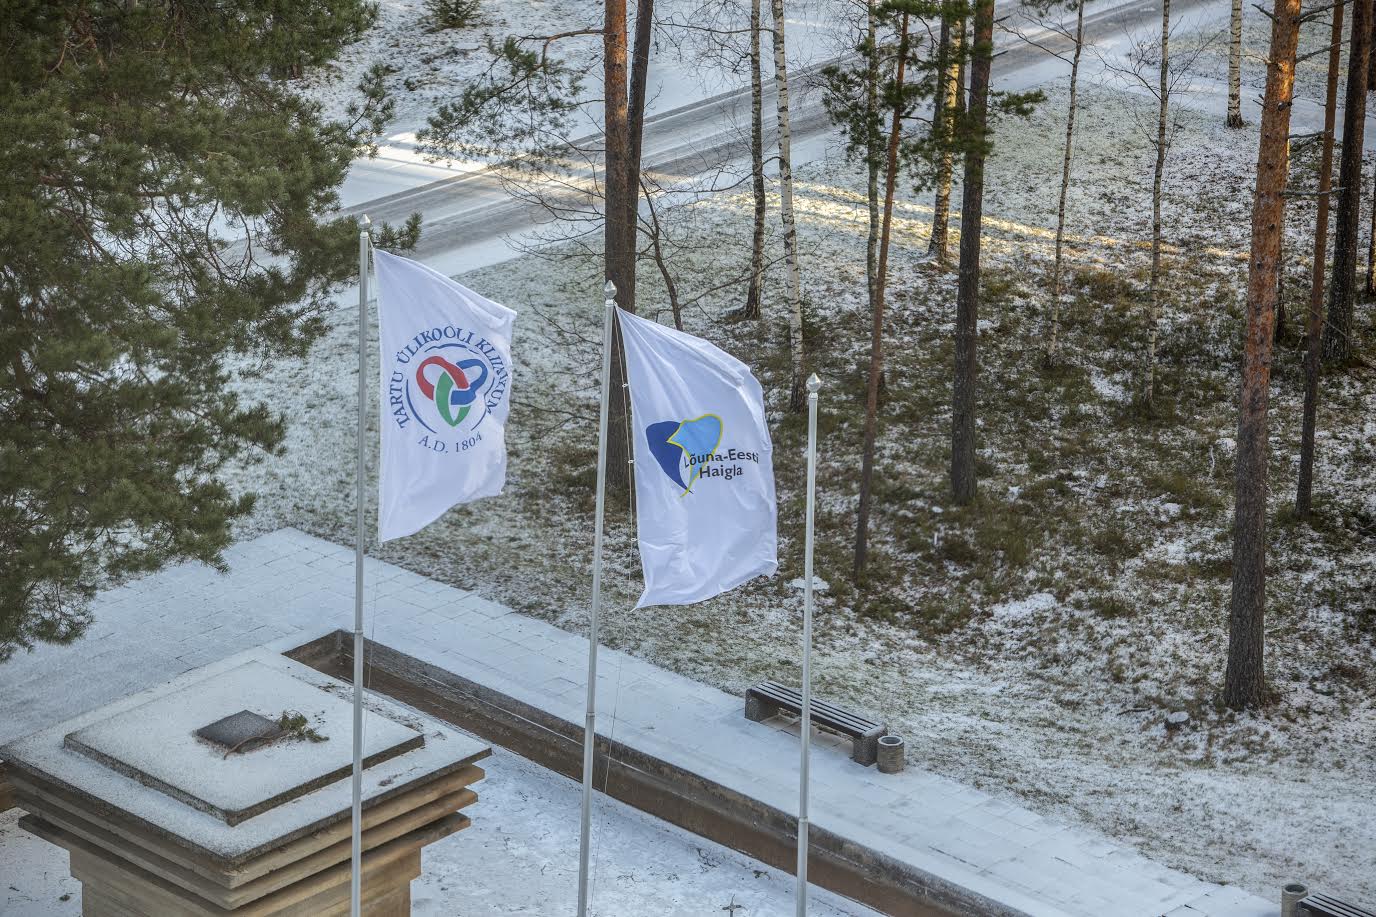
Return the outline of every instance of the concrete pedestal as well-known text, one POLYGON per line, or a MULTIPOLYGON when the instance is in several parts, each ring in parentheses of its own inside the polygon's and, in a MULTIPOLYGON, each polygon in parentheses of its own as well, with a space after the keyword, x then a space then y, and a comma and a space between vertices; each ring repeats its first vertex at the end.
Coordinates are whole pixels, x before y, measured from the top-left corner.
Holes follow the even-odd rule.
MULTIPOLYGON (((69 851, 72 875, 83 883, 83 917, 269 917, 331 917, 348 914, 350 886, 350 821, 351 687, 279 656, 257 651, 189 674, 174 682, 31 736, 3 749, 25 829, 69 851), (269 722, 286 713, 301 713, 306 725, 267 739, 220 746, 202 737, 203 727, 246 709, 269 722)), ((371 698, 365 724, 363 913, 372 917, 401 917, 410 913, 410 882, 420 874, 422 848, 469 825, 461 810, 477 800, 470 786, 484 775, 474 763, 490 752, 479 742, 389 702, 371 698)))

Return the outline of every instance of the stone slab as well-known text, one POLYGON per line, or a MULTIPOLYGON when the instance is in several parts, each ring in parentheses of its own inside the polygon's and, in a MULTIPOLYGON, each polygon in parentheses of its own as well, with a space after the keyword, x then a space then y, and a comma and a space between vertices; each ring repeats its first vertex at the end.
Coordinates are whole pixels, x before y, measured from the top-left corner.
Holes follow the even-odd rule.
MULTIPOLYGON (((65 746, 233 826, 352 773, 352 702, 279 668, 254 660, 172 691, 65 735, 65 746), (273 721, 286 712, 304 715, 315 738, 282 738, 266 745, 231 753, 196 735, 197 730, 245 708, 273 721)), ((374 718, 364 736, 365 768, 423 745, 423 736, 412 726, 383 717, 374 718)))

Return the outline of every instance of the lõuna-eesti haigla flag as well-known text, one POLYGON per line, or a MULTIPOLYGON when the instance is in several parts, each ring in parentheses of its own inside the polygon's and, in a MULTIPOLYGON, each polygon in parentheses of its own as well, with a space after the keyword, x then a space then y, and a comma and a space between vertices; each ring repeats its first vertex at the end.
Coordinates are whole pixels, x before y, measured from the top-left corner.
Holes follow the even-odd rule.
POLYGON ((481 296, 432 269, 409 259, 373 250, 378 286, 381 392, 381 466, 379 476, 379 542, 412 534, 458 504, 501 493, 506 473, 505 426, 509 410, 511 375, 510 342, 516 312, 481 296))
POLYGON ((777 571, 776 507, 771 444, 760 385, 744 364, 702 339, 618 310, 625 353, 632 408, 638 538, 646 587, 637 605, 686 604, 704 600, 761 575, 771 575, 777 571))

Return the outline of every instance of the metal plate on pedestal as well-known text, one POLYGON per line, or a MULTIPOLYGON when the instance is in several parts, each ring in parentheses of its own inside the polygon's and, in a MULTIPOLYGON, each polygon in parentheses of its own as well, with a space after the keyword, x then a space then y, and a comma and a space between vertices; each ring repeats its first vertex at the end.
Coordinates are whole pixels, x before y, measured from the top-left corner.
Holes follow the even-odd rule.
MULTIPOLYGON (((348 776, 351 769, 351 703, 347 700, 275 668, 254 660, 65 735, 64 746, 233 826, 321 787, 348 776), (284 731, 275 740, 249 752, 202 736, 207 724, 238 727, 225 732, 246 736, 276 725, 279 717, 304 716, 305 724, 296 735, 284 731)), ((367 767, 423 745, 424 737, 415 729, 385 717, 371 716, 365 726, 364 762, 367 767)))

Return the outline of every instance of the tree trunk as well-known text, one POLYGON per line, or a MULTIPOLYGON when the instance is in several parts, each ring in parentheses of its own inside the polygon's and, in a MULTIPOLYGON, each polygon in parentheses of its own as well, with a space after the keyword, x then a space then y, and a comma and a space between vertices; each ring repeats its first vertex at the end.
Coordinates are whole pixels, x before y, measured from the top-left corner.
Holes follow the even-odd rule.
POLYGON ((890 246, 892 218, 898 167, 898 155, 902 122, 905 67, 909 44, 909 15, 905 12, 902 17, 894 87, 894 102, 887 151, 882 225, 877 267, 872 286, 872 333, 864 431, 862 466, 854 559, 854 575, 858 579, 864 570, 867 558, 867 541, 877 424, 878 397, 882 370, 883 317, 888 255, 890 246))
POLYGON ((630 193, 627 203, 629 210, 627 218, 632 230, 632 246, 636 247, 639 212, 638 205, 641 188, 640 173, 649 61, 653 24, 654 0, 637 0, 635 44, 632 57, 629 85, 628 121, 629 151, 628 162, 630 193))
POLYGON ((1323 357, 1325 361, 1342 363, 1349 357, 1355 294, 1366 92, 1372 17, 1372 0, 1357 0, 1352 6, 1353 12, 1340 165, 1332 275, 1328 306, 1328 314, 1323 333, 1323 357))
POLYGON ((949 222, 950 200, 954 168, 954 151, 949 143, 954 126, 962 111, 963 55, 965 24, 963 20, 954 27, 943 18, 941 29, 939 52, 941 61, 938 73, 938 86, 935 103, 934 124, 939 125, 944 146, 939 155, 929 252, 942 266, 949 262, 949 222))
POLYGON ((763 148, 763 106, 761 32, 761 0, 751 0, 750 27, 750 54, 752 109, 751 139, 752 185, 754 204, 750 276, 743 316, 749 319, 759 319, 762 315, 762 294, 764 274, 764 252, 767 204, 763 148))
MULTIPOLYGON (((1369 297, 1376 293, 1376 177, 1374 177, 1373 195, 1368 238, 1368 255, 1364 288, 1365 294, 1369 297)), ((1376 71, 1368 75, 1376 76, 1376 71)), ((1372 47, 1376 47, 1375 39, 1372 47)))
POLYGON ((1151 262, 1149 286, 1150 307, 1148 352, 1143 401, 1150 410, 1154 400, 1156 354, 1159 340, 1161 254, 1162 242, 1162 190, 1167 149, 1169 90, 1169 46, 1170 0, 1163 0, 1159 77, 1159 111, 1153 186, 1151 262))
POLYGON ((1326 261, 1338 74, 1340 65, 1343 7, 1343 0, 1338 0, 1333 11, 1332 31, 1329 51, 1325 111, 1325 123, 1319 172, 1318 211, 1315 228, 1309 309, 1307 323, 1305 366, 1305 388, 1299 470, 1296 499, 1296 514, 1301 519, 1308 520, 1312 502, 1313 465, 1319 379, 1321 367, 1321 340, 1323 324, 1323 301, 1326 261))
MULTIPOLYGON (((617 303, 628 311, 635 312, 635 252, 636 226, 633 218, 638 195, 631 181, 631 150, 627 82, 627 0, 606 0, 604 27, 604 135, 605 139, 604 216, 604 254, 607 278, 617 287, 617 303)), ((620 489, 629 485, 629 400, 625 387, 625 367, 619 332, 614 322, 607 447, 606 473, 609 489, 620 489)))
POLYGON ((866 269, 868 302, 872 315, 877 307, 878 263, 879 238, 881 225, 879 179, 883 156, 882 139, 878 134, 880 64, 874 0, 867 0, 867 40, 870 51, 866 71, 865 100, 865 157, 867 176, 868 227, 866 245, 866 269))
POLYGON ((1240 96, 1241 86, 1240 75, 1242 52, 1243 0, 1232 0, 1230 33, 1228 80, 1228 102, 1226 120, 1226 126, 1230 128, 1242 128, 1244 124, 1240 108, 1240 96))
POLYGON ((790 357, 793 375, 789 403, 791 411, 801 411, 805 403, 805 366, 802 327, 801 287, 793 197, 793 185, 791 169, 791 139, 786 51, 784 0, 771 0, 773 27, 773 50, 777 96, 777 108, 781 212, 789 310, 788 318, 790 357))
POLYGON ((669 269, 662 245, 662 228, 658 218, 657 209, 648 189, 641 186, 646 200, 650 226, 649 231, 652 257, 664 282, 676 331, 684 331, 681 307, 676 284, 669 269))
POLYGON ((970 72, 969 100, 965 128, 970 143, 965 154, 956 322, 951 481, 954 501, 959 504, 969 504, 974 498, 977 487, 975 463, 975 418, 977 375, 977 333, 984 165, 987 152, 987 105, 991 75, 994 11, 994 0, 979 0, 976 9, 970 72))
POLYGON ((1078 71, 1084 44, 1084 2, 1080 2, 1077 7, 1075 43, 1071 64, 1068 110, 1064 145, 1052 276, 1051 280, 1052 310, 1049 339, 1046 354, 1046 361, 1049 366, 1055 362, 1059 340, 1062 299, 1062 287, 1063 247, 1065 231, 1067 199, 1071 170, 1078 83, 1078 71))
POLYGON ((1256 708, 1265 702, 1264 643, 1267 475, 1268 443, 1267 418, 1278 256, 1280 248, 1288 173, 1288 140, 1301 0, 1274 0, 1271 46, 1263 105, 1254 205, 1236 467, 1233 569, 1228 656, 1224 692, 1225 703, 1232 709, 1256 708))

